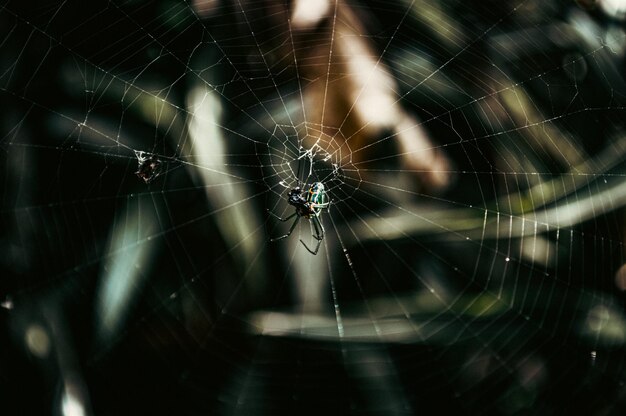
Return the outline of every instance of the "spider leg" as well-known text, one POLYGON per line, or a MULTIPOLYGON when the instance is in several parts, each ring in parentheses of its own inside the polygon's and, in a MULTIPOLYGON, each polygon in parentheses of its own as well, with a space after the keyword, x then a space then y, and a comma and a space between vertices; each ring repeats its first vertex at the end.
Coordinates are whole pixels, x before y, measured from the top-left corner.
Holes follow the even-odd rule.
POLYGON ((312 219, 316 234, 316 235, 312 236, 315 238, 319 241, 323 240, 325 233, 325 231, 321 222, 318 216, 314 216, 312 219))
POLYGON ((300 241, 303 245, 311 254, 316 255, 318 252, 325 233, 323 226, 316 215, 311 218, 316 234, 312 236, 318 241, 315 250, 311 250, 302 239, 300 241))
POLYGON ((292 218, 298 213, 296 212, 295 212, 291 215, 285 218, 283 218, 274 213, 268 209, 267 208, 267 212, 274 217, 284 222, 287 221, 292 218))
MULTIPOLYGON (((290 236, 293 231, 298 223, 300 219, 299 215, 294 221, 287 234, 284 235, 276 238, 271 238, 270 241, 273 242, 284 239, 290 236)), ((288 219, 292 217, 297 214, 294 213, 294 214, 287 218, 288 219)))

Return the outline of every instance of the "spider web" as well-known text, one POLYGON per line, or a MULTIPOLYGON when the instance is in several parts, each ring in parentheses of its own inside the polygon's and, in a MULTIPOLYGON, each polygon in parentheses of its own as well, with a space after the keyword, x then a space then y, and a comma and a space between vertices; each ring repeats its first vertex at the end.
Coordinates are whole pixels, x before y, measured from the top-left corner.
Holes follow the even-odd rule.
POLYGON ((426 412, 488 414, 620 413, 624 411, 624 351, 626 336, 623 207, 626 202, 624 112, 625 6, 616 1, 409 1, 136 0, 132 1, 4 3, 0 8, 0 68, 2 179, 1 285, 3 404, 7 414, 277 414, 297 412, 351 414, 414 414, 426 412), (313 257, 299 242, 313 243, 313 224, 303 218, 288 239, 270 243, 291 225, 274 219, 295 213, 285 197, 297 185, 307 190, 316 181, 324 184, 330 204, 319 216, 326 232, 319 253, 313 257))

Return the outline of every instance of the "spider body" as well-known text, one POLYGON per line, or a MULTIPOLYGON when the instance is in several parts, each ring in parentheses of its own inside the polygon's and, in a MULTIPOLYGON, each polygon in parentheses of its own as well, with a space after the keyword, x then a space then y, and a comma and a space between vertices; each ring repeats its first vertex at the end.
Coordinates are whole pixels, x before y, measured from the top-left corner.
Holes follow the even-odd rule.
POLYGON ((299 216, 309 219, 313 216, 319 216, 323 209, 324 209, 328 206, 326 193, 324 185, 320 182, 316 182, 305 192, 299 187, 294 188, 289 192, 288 199, 288 203, 296 208, 296 211, 299 216))
POLYGON ((320 182, 315 182, 305 191, 298 186, 290 190, 288 194, 288 203, 295 207, 295 212, 291 215, 285 218, 280 217, 270 211, 270 214, 282 221, 287 221, 295 216, 295 219, 287 234, 276 238, 271 239, 271 241, 277 241, 289 237, 297 224, 301 218, 309 219, 313 225, 315 232, 313 236, 318 242, 316 248, 312 251, 301 239, 300 241, 309 252, 316 255, 324 237, 324 228, 320 221, 319 216, 324 209, 328 208, 330 202, 328 200, 324 185, 320 182))
POLYGON ((161 171, 161 167, 162 163, 155 155, 151 155, 146 153, 142 151, 135 151, 138 161, 138 170, 134 173, 147 184, 153 180, 160 175, 161 171))

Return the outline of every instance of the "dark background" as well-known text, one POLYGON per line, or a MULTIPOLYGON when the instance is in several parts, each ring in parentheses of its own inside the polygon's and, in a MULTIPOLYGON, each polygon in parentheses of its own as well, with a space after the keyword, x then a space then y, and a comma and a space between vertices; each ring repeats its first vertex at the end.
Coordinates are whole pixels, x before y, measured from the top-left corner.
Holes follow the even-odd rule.
MULTIPOLYGON (((397 79, 404 106, 426 123, 430 135, 454 163, 454 180, 446 190, 431 193, 444 204, 429 206, 433 200, 399 192, 394 204, 443 226, 444 232, 418 231, 407 226, 407 234, 390 238, 350 238, 357 226, 385 215, 385 204, 364 192, 337 203, 324 226, 347 241, 331 252, 332 286, 325 290, 319 314, 335 322, 334 304, 339 302, 348 336, 339 336, 337 324, 305 327, 300 331, 260 335, 254 313, 279 310, 297 317, 299 310, 284 245, 263 243, 254 264, 246 265, 216 222, 222 221, 196 170, 180 150, 187 130, 157 125, 151 111, 159 108, 144 97, 164 97, 178 112, 172 119, 181 124, 194 112, 185 109, 190 90, 199 80, 219 92, 230 172, 245 181, 252 206, 263 218, 277 196, 264 148, 238 134, 266 143, 267 114, 258 107, 299 88, 293 71, 259 64, 256 42, 271 46, 274 33, 263 1, 200 3, 137 0, 125 2, 5 2, 0 8, 0 200, 0 298, 0 400, 3 414, 73 414, 62 405, 71 396, 90 415, 266 414, 622 414, 624 410, 626 319, 624 312, 623 196, 615 193, 624 177, 624 22, 591 2, 555 1, 434 1, 444 20, 434 25, 425 2, 361 1, 352 5, 366 14, 372 43, 397 79), (131 205, 140 214, 138 236, 154 236, 149 263, 138 266, 141 284, 131 291, 125 323, 104 340, 97 336, 103 276, 115 251, 110 240, 131 205), (580 218, 568 226, 548 224, 520 239, 508 218, 527 217, 531 228, 537 213, 512 196, 537 184, 537 175, 547 183, 543 207, 581 209, 580 218), (158 155, 163 171, 148 185, 135 176, 138 163, 134 149, 158 155), (409 50, 437 70, 432 83, 421 85, 402 59, 409 50), (537 260, 518 254, 524 239, 540 236, 552 248, 536 250, 537 260), (482 237, 483 209, 491 220, 502 213, 498 238, 482 237), (396 319, 417 328, 410 336, 393 336, 396 319), (588 199, 599 201, 590 217, 575 203, 588 199), (454 27, 466 37, 436 37, 443 27, 454 27), (390 302, 410 305, 403 313, 383 307, 390 302), (243 9, 258 30, 254 35, 241 19, 243 9), (432 287, 450 295, 444 299, 428 296, 432 287), (441 207, 460 210, 441 220, 441 207), (459 224, 478 220, 478 228, 450 225, 459 224), (375 335, 379 323, 391 336, 375 335), (555 198, 561 187, 573 190, 555 198)), ((398 168, 397 150, 380 147, 393 157, 373 167, 392 172, 398 168)), ((261 223, 260 234, 276 233, 274 225, 261 223)))

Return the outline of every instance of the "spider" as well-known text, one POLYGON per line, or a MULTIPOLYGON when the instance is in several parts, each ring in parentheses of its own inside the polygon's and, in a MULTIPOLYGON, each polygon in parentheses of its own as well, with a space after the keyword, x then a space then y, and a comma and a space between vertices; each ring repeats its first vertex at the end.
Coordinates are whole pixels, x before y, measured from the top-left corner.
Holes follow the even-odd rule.
POLYGON ((135 151, 136 156, 138 160, 138 170, 134 173, 147 184, 153 180, 160 175, 161 167, 161 161, 155 156, 142 151, 135 151))
POLYGON ((318 241, 315 250, 311 250, 301 238, 300 241, 307 250, 313 255, 317 254, 325 233, 324 228, 319 218, 323 210, 328 208, 330 201, 327 201, 327 195, 323 183, 319 182, 314 182, 305 192, 299 185, 289 191, 288 196, 288 203, 295 207, 295 212, 286 218, 282 218, 269 210, 268 211, 271 215, 284 222, 289 220, 295 216, 296 217, 287 234, 279 237, 269 239, 273 242, 289 237, 302 217, 308 219, 312 222, 315 232, 312 236, 318 241))

